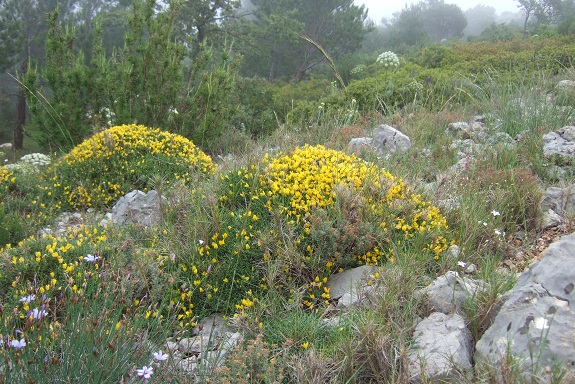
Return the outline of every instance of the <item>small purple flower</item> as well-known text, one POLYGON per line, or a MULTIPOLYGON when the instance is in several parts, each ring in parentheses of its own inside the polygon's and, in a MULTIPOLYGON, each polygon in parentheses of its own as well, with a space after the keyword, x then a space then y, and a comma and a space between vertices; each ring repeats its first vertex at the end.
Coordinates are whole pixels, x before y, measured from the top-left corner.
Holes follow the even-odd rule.
POLYGON ((137 369, 136 372, 139 377, 143 377, 144 379, 149 380, 154 372, 153 367, 150 367, 144 366, 140 369, 137 369))
POLYGON ((100 258, 101 257, 90 254, 87 254, 84 258, 85 261, 89 263, 93 263, 100 259, 100 258))
POLYGON ((33 310, 28 313, 28 316, 35 320, 39 320, 46 316, 47 316, 47 311, 46 311, 42 308, 34 308, 33 310))
POLYGON ((168 359, 168 354, 165 354, 161 351, 163 350, 158 350, 158 352, 154 352, 153 354, 153 358, 157 361, 164 361, 168 359))
POLYGON ((11 340, 9 344, 11 348, 12 347, 18 349, 23 349, 26 345, 26 341, 23 339, 18 340, 20 341, 13 339, 15 340, 11 340))
POLYGON ((36 296, 32 294, 32 295, 25 296, 19 299, 19 302, 24 302, 29 303, 34 300, 35 300, 36 296))

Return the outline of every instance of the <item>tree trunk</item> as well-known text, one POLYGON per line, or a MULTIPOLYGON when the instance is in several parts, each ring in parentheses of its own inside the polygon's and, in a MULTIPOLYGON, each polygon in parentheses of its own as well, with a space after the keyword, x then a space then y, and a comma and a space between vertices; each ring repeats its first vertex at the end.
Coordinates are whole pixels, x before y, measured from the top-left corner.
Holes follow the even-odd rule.
MULTIPOLYGON (((15 124, 13 131, 13 149, 18 150, 23 148, 24 130, 24 125, 26 121, 26 97, 25 92, 23 88, 21 88, 18 94, 17 108, 17 112, 15 124)), ((20 69, 20 77, 25 76, 28 66, 28 60, 26 59, 22 61, 20 69)))
POLYGON ((303 67, 299 69, 298 70, 293 79, 293 82, 297 84, 298 83, 303 80, 302 79, 307 71, 307 69, 303 67))
POLYGON ((276 73, 276 58, 274 57, 271 64, 269 73, 268 78, 268 82, 274 82, 276 73))

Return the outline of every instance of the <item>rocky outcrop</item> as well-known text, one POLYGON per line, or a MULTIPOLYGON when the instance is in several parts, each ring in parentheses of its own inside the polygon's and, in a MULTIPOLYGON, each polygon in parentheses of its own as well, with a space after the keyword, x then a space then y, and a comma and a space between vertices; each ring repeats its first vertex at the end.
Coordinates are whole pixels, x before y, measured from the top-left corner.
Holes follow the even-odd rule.
POLYGON ((211 372, 224 363, 227 356, 242 339, 241 333, 233 331, 227 324, 223 317, 219 314, 214 314, 200 321, 193 330, 194 336, 180 339, 169 339, 164 346, 170 353, 173 364, 176 368, 186 373, 195 373, 199 371, 204 373, 211 372))
POLYGON ((429 286, 419 292, 418 294, 425 297, 427 304, 431 309, 445 314, 456 313, 461 313, 465 302, 475 297, 488 287, 482 280, 474 280, 466 277, 462 277, 456 272, 450 271, 439 277, 429 286))
POLYGON ((360 138, 355 138, 351 139, 348 145, 348 147, 351 152, 358 153, 366 149, 370 149, 372 145, 373 139, 374 138, 366 137, 362 137, 360 138))
POLYGON ((514 287, 501 298, 503 303, 492 324, 477 343, 475 357, 478 363, 491 365, 506 362, 509 353, 518 361, 526 380, 531 380, 532 376, 544 378, 549 375, 555 365, 567 370, 567 377, 575 381, 575 350, 574 346, 575 334, 575 271, 572 267, 575 262, 575 234, 571 234, 552 244, 542 256, 541 260, 533 264, 528 271, 522 274, 514 287))
POLYGON ((563 188, 557 187, 550 187, 546 190, 543 198, 540 204, 540 208, 543 215, 540 226, 543 230, 552 227, 557 226, 566 221, 571 217, 575 217, 575 185, 571 185, 563 188))
POLYGON ((575 81, 569 80, 561 80, 557 85, 557 89, 561 91, 574 91, 575 89, 575 81))
POLYGON ((374 289, 373 283, 374 275, 378 271, 378 267, 374 266, 363 265, 359 267, 342 272, 331 276, 326 284, 329 289, 330 298, 337 301, 337 307, 347 307, 364 302, 368 299, 370 294, 374 289))
POLYGON ((411 148, 411 141, 409 137, 398 130, 388 125, 382 124, 374 129, 373 136, 373 141, 372 143, 376 152, 382 154, 386 154, 400 152, 404 152, 411 148))
POLYGON ((357 153, 369 149, 380 155, 388 155, 394 153, 399 153, 407 151, 411 146, 411 141, 409 137, 398 130, 386 124, 382 124, 374 129, 372 137, 366 137, 352 138, 348 144, 348 149, 352 152, 357 153))

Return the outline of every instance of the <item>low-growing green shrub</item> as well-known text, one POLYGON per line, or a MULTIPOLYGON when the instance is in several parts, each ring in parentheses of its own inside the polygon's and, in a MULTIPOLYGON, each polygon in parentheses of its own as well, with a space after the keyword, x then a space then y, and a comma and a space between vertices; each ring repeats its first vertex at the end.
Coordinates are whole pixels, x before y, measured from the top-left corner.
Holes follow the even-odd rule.
POLYGON ((15 244, 32 234, 52 217, 53 210, 48 201, 50 197, 43 187, 39 180, 43 172, 46 168, 46 164, 34 164, 21 161, 5 167, 0 167, 0 210, 1 222, 3 227, 0 231, 0 249, 7 244, 15 244))

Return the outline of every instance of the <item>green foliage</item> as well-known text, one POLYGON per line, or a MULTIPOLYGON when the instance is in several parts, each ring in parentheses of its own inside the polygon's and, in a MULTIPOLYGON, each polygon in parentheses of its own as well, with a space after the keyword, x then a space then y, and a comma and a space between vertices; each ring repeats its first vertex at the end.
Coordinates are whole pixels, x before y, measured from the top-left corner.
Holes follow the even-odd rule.
POLYGON ((248 35, 249 48, 242 51, 250 65, 254 56, 259 57, 259 62, 265 64, 259 67, 252 66, 247 74, 264 76, 271 80, 278 78, 293 79, 298 83, 310 69, 325 61, 324 57, 315 46, 299 36, 304 36, 312 39, 335 59, 345 54, 357 51, 365 34, 369 28, 364 24, 367 14, 363 6, 357 6, 347 0, 330 1, 320 0, 310 2, 297 0, 281 1, 259 0, 252 3, 258 7, 255 13, 256 18, 247 31, 248 35))
POLYGON ((263 336, 260 332, 255 339, 248 340, 244 345, 237 346, 228 357, 226 364, 218 368, 214 375, 220 383, 228 383, 247 384, 254 383, 254 380, 271 383, 281 382, 284 376, 283 369, 275 357, 269 358, 273 351, 271 350, 277 346, 269 344, 263 340, 263 336))
POLYGON ((185 95, 181 93, 178 102, 178 113, 172 116, 172 121, 168 121, 168 126, 175 126, 172 130, 190 138, 208 152, 216 152, 224 148, 218 147, 218 141, 226 134, 226 130, 236 128, 229 126, 229 121, 238 109, 231 103, 233 90, 236 88, 235 79, 240 60, 239 56, 233 57, 230 50, 225 50, 221 52, 219 61, 213 61, 213 50, 202 44, 200 53, 192 67, 188 79, 188 84, 192 86, 185 95))
POLYGON ((27 237, 33 234, 52 217, 52 210, 49 203, 51 199, 45 192, 42 186, 38 181, 41 173, 46 167, 33 168, 23 167, 16 167, 22 165, 20 162, 15 164, 14 169, 9 171, 6 167, 0 167, 0 216, 2 216, 3 227, 0 231, 2 238, 0 245, 2 247, 6 244, 15 244, 27 237))
POLYGON ((444 68, 448 67, 458 61, 453 51, 450 46, 434 45, 430 45, 417 53, 413 58, 413 62, 425 68, 444 68))
POLYGON ((454 102, 461 102, 466 96, 458 92, 461 82, 460 74, 446 69, 425 69, 415 64, 407 63, 392 73, 384 73, 361 80, 351 82, 347 89, 349 96, 356 100, 361 111, 367 111, 375 109, 386 114, 410 105, 423 105, 432 110, 443 107, 447 101, 454 102))
POLYGON ((428 41, 434 41, 438 42, 444 39, 455 38, 461 37, 465 28, 467 25, 467 21, 461 9, 456 4, 447 4, 442 0, 438 1, 421 1, 416 4, 411 4, 403 8, 401 12, 395 14, 390 23, 388 30, 388 36, 389 45, 394 51, 403 53, 407 48, 428 41))
POLYGON ((129 15, 124 48, 114 53, 109 59, 102 40, 103 30, 97 25, 90 69, 86 65, 82 52, 74 52, 74 31, 65 30, 57 24, 56 15, 52 16, 47 44, 48 65, 40 73, 33 66, 24 77, 24 83, 27 88, 32 118, 31 129, 41 137, 41 141, 56 148, 69 148, 85 139, 90 132, 96 132, 116 124, 138 123, 154 127, 160 126, 170 131, 185 135, 208 149, 213 148, 228 126, 228 122, 235 109, 228 101, 233 89, 239 58, 233 58, 229 50, 223 50, 218 61, 213 57, 212 50, 203 44, 191 63, 184 65, 186 53, 184 45, 174 40, 173 33, 177 8, 170 7, 165 11, 154 14, 155 0, 133 2, 133 12, 129 15), (42 81, 46 81, 47 89, 38 88, 42 81))
POLYGON ((4 207, 4 203, 0 207, 0 220, 3 224, 0 228, 0 244, 4 245, 9 244, 15 244, 26 236, 26 231, 22 224, 24 221, 22 217, 18 214, 12 211, 7 211, 4 207))
POLYGON ((520 28, 512 26, 506 23, 493 23, 483 29, 479 36, 478 40, 483 41, 495 42, 498 41, 507 41, 519 38, 523 35, 520 28))
POLYGON ((109 241, 122 241, 115 234, 96 228, 84 227, 63 237, 47 236, 26 239, 20 246, 1 254, 0 290, 10 293, 0 297, 0 305, 14 309, 9 312, 3 312, 0 333, 6 347, 0 350, 0 367, 7 382, 42 382, 48 375, 54 379, 79 380, 90 383, 123 381, 135 366, 149 365, 152 352, 156 352, 155 346, 164 342, 169 321, 161 320, 156 309, 158 304, 150 299, 145 290, 135 290, 129 275, 141 280, 140 270, 131 265, 120 270, 113 267, 115 254, 109 241), (7 343, 26 342, 21 348, 9 347, 7 343))
POLYGON ((278 124, 277 118, 274 110, 273 95, 273 89, 270 83, 260 78, 253 78, 237 77, 233 95, 229 103, 238 106, 231 120, 231 126, 235 128, 240 128, 253 137, 261 137, 269 135, 277 128, 278 124))
POLYGON ((332 84, 327 80, 315 79, 295 84, 291 83, 279 84, 273 88, 273 93, 272 97, 274 110, 281 121, 289 121, 293 122, 308 121, 316 113, 319 106, 318 101, 327 96, 331 93, 332 84))
POLYGON ((46 83, 46 89, 39 85, 40 71, 35 67, 29 67, 24 77, 23 82, 27 92, 27 98, 31 116, 29 126, 38 140, 51 147, 51 150, 68 149, 82 141, 90 129, 85 122, 85 106, 88 102, 89 72, 83 62, 84 58, 82 54, 75 56, 70 48, 74 45, 75 33, 70 29, 65 29, 57 24, 58 12, 49 15, 49 30, 46 42, 46 64, 41 73, 42 78, 46 83))
POLYGON ((234 18, 234 11, 241 6, 241 1, 237 0, 197 0, 195 1, 183 1, 177 4, 178 13, 176 29, 179 39, 192 47, 192 51, 199 52, 201 43, 202 45, 207 41, 216 42, 220 45, 223 45, 221 40, 222 32, 222 24, 225 24, 227 18, 234 18))
POLYGON ((168 123, 183 85, 182 61, 184 57, 183 46, 174 42, 172 37, 175 14, 172 9, 153 17, 153 1, 135 1, 133 7, 133 11, 128 20, 128 27, 125 37, 125 46, 108 61, 102 44, 101 31, 97 34, 93 57, 91 104, 86 105, 91 114, 102 114, 105 107, 115 115, 110 124, 127 124, 135 122, 148 126, 170 128, 168 123))

